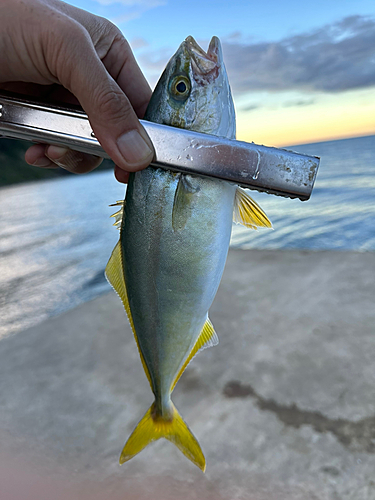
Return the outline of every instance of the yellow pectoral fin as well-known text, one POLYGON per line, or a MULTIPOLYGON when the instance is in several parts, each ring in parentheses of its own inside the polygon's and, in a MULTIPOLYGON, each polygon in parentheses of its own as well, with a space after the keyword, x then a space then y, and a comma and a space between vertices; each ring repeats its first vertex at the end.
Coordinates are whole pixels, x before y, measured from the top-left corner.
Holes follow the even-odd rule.
POLYGON ((109 260, 105 270, 105 275, 108 281, 117 293, 119 296, 123 304, 129 320, 137 345, 143 367, 152 389, 151 378, 140 349, 138 340, 133 321, 128 300, 123 268, 123 261, 121 245, 121 240, 116 245, 109 260))
POLYGON ((171 414, 168 419, 164 419, 159 415, 155 415, 155 404, 152 405, 132 433, 125 445, 120 456, 119 463, 122 464, 129 460, 145 448, 148 444, 161 438, 166 438, 177 446, 183 454, 204 472, 206 467, 205 460, 203 453, 198 442, 172 403, 171 414))
POLYGON ((219 340, 211 322, 208 317, 194 346, 178 373, 173 383, 171 388, 171 392, 172 392, 179 379, 192 359, 200 350, 217 345, 219 340))
POLYGON ((265 213, 257 203, 242 189, 238 187, 236 190, 234 211, 233 216, 233 221, 249 228, 256 229, 259 227, 263 227, 272 228, 272 224, 265 213))

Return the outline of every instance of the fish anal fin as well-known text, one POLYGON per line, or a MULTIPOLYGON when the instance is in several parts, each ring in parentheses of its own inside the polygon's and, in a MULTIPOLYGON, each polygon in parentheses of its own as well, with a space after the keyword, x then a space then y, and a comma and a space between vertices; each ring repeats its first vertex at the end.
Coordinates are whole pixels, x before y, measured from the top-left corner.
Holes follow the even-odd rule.
POLYGON ((206 348, 211 347, 217 345, 219 341, 217 335, 211 322, 208 317, 193 348, 186 359, 173 382, 171 389, 171 393, 172 392, 179 379, 186 368, 190 362, 198 352, 206 348))
POLYGON ((263 227, 272 228, 272 224, 265 213, 257 203, 248 195, 246 191, 241 188, 237 187, 235 197, 235 201, 233 217, 233 221, 255 230, 259 227, 263 227))
POLYGON ((130 309, 126 287, 123 268, 123 258, 120 240, 116 245, 109 260, 105 269, 105 275, 108 281, 119 296, 123 304, 129 320, 137 345, 143 367, 152 389, 151 378, 143 357, 139 344, 130 309))
POLYGON ((178 447, 183 454, 204 472, 206 467, 205 460, 203 453, 198 442, 172 403, 171 404, 171 414, 165 419, 155 413, 155 402, 149 409, 139 423, 130 436, 125 445, 120 456, 119 463, 122 464, 129 460, 145 448, 148 444, 161 438, 166 438, 178 447))

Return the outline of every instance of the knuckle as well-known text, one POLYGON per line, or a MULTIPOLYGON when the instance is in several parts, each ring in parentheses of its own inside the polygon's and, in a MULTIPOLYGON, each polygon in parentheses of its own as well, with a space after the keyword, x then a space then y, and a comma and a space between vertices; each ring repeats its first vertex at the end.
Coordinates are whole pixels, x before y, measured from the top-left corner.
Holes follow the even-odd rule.
POLYGON ((122 33, 118 28, 116 28, 116 32, 114 37, 114 41, 119 44, 126 53, 131 52, 131 48, 129 43, 122 33))
POLYGON ((114 23, 107 19, 101 17, 100 20, 100 28, 103 33, 107 36, 113 39, 118 38, 124 38, 122 33, 121 31, 114 23))
POLYGON ((96 100, 99 113, 113 122, 122 122, 126 121, 134 119, 134 112, 130 105, 130 103, 120 89, 105 88, 97 91, 96 100))
POLYGON ((108 33, 109 34, 114 38, 124 38, 122 33, 121 31, 115 24, 108 20, 106 20, 106 29, 108 33))
POLYGON ((128 41, 117 27, 115 27, 116 29, 117 30, 112 33, 113 35, 113 40, 112 44, 117 46, 118 51, 122 56, 125 60, 126 59, 132 54, 132 50, 130 45, 128 41))
POLYGON ((95 36, 93 34, 94 43, 98 52, 102 58, 106 56, 113 47, 117 49, 122 58, 127 57, 131 53, 131 49, 129 44, 122 33, 119 28, 110 21, 106 19, 103 19, 103 22, 96 24, 95 36))
POLYGON ((95 20, 94 25, 92 28, 93 34, 95 33, 94 38, 101 39, 112 40, 117 39, 124 38, 122 33, 120 29, 113 23, 109 20, 103 17, 95 16, 95 20))

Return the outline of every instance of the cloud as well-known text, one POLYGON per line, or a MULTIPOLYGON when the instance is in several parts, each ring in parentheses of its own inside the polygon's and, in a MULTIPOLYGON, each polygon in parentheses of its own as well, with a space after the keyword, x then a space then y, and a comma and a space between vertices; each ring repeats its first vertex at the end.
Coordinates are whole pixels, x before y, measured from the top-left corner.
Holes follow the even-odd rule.
POLYGON ((252 111, 261 107, 261 105, 259 104, 251 104, 247 105, 241 106, 241 111, 247 112, 252 111))
POLYGON ((242 39, 242 33, 239 31, 234 31, 225 37, 226 40, 231 41, 237 41, 241 39, 242 39))
POLYGON ((136 56, 138 60, 142 70, 146 75, 150 85, 154 87, 171 57, 176 49, 173 49, 164 47, 158 50, 150 50, 142 51, 142 53, 136 56))
POLYGON ((353 89, 369 87, 375 85, 375 18, 360 16, 350 16, 338 22, 313 31, 285 38, 277 42, 259 43, 249 43, 238 41, 236 36, 223 42, 223 50, 230 81, 234 92, 238 94, 261 90, 275 91, 286 90, 337 92, 353 89))
POLYGON ((134 37, 136 38, 132 38, 129 42, 133 51, 136 50, 151 46, 150 45, 149 43, 145 38, 141 37, 134 37))
POLYGON ((285 102, 284 107, 294 107, 307 106, 311 105, 315 103, 315 99, 305 99, 307 100, 302 99, 300 100, 289 101, 285 102))
POLYGON ((168 0, 94 0, 99 4, 113 10, 115 10, 116 14, 112 16, 109 12, 105 15, 115 24, 120 25, 141 17, 143 13, 149 10, 166 4, 168 0))

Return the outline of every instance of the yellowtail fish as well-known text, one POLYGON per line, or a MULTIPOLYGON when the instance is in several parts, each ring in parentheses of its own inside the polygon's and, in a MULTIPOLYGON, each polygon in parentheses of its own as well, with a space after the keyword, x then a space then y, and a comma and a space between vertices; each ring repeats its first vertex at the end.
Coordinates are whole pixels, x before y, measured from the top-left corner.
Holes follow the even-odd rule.
MULTIPOLYGON (((132 328, 146 375, 149 381, 155 400, 127 441, 120 456, 120 464, 130 460, 151 442, 163 437, 174 443, 191 461, 204 471, 205 459, 199 444, 171 401, 171 393, 186 367, 200 349, 218 344, 218 339, 207 313, 219 286, 227 255, 233 219, 251 228, 272 226, 267 216, 245 191, 230 183, 215 179, 177 173, 157 168, 150 167, 130 175, 125 202, 117 202, 122 208, 114 215, 120 230, 120 237, 106 268, 106 276, 122 300, 132 328)), ((213 36, 206 53, 190 35, 180 46, 167 65, 155 89, 144 118, 151 121, 235 139, 235 112, 219 40, 213 36)))

